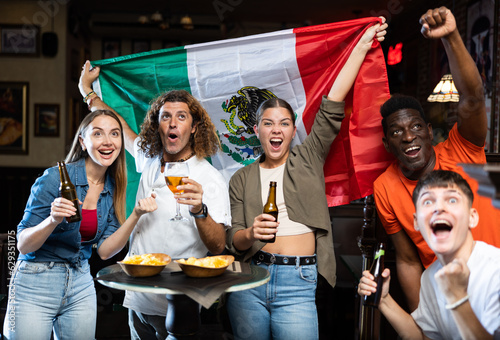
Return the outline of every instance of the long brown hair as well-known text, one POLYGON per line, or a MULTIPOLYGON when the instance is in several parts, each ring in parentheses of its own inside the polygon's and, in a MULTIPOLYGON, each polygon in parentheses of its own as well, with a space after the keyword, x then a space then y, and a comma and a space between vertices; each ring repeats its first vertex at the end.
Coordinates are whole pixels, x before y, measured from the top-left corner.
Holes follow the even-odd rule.
POLYGON ((115 183, 113 198, 113 204, 116 216, 120 224, 124 224, 126 215, 125 211, 126 193, 127 177, 126 164, 124 148, 124 140, 122 124, 116 114, 108 110, 97 110, 88 114, 82 121, 75 136, 70 150, 66 157, 65 161, 66 163, 75 162, 81 159, 89 157, 88 152, 82 149, 79 139, 79 136, 83 138, 83 134, 89 125, 97 116, 104 115, 109 116, 116 120, 120 127, 122 144, 122 148, 117 158, 108 169, 109 175, 114 179, 115 183))
POLYGON ((163 154, 163 147, 159 131, 159 113, 162 106, 167 102, 182 102, 186 104, 193 119, 193 126, 197 126, 195 133, 192 135, 190 140, 191 146, 197 157, 203 158, 211 156, 216 154, 220 147, 220 142, 216 132, 216 129, 208 114, 199 101, 188 92, 184 90, 173 90, 165 93, 154 99, 144 119, 140 133, 141 141, 139 145, 148 157, 155 157, 163 154))

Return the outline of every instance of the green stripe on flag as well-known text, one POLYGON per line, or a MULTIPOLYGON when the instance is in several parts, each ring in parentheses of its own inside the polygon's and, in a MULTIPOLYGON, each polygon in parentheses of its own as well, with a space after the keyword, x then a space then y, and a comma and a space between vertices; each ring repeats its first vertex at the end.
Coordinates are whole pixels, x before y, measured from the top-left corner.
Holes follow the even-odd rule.
MULTIPOLYGON (((120 114, 134 131, 138 133, 151 101, 163 92, 175 89, 184 89, 191 93, 188 77, 186 58, 186 50, 182 47, 176 47, 165 50, 159 50, 92 62, 92 66, 100 66, 105 72, 100 71, 99 82, 103 101, 120 114)), ((135 205, 136 196, 140 175, 136 172, 134 159, 127 151, 127 162, 128 180, 126 205, 127 217, 132 212, 135 205)))

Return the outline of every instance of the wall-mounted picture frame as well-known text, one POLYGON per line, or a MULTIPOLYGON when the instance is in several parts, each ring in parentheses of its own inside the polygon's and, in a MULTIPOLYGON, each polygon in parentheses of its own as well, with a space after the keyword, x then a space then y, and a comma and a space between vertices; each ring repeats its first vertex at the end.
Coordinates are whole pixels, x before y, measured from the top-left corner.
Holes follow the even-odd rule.
POLYGON ((151 50, 151 45, 149 40, 133 40, 132 43, 132 52, 133 54, 138 53, 147 52, 151 50))
POLYGON ((52 137, 59 137, 60 131, 60 108, 59 104, 35 104, 35 129, 34 134, 35 136, 52 137))
POLYGON ((0 56, 39 56, 40 52, 40 27, 32 25, 22 25, 0 24, 0 56))
POLYGON ((488 119, 488 132, 485 147, 486 152, 499 153, 499 132, 498 128, 499 120, 498 113, 495 107, 495 87, 494 85, 496 77, 495 67, 498 56, 496 50, 495 38, 497 34, 496 29, 497 25, 496 20, 496 16, 498 4, 495 0, 477 0, 469 3, 467 9, 467 34, 466 45, 477 66, 483 80, 486 108, 488 119))
POLYGON ((0 154, 28 154, 28 106, 29 82, 0 82, 0 154))
POLYGON ((105 59, 114 58, 120 56, 121 52, 121 41, 118 39, 103 39, 102 42, 102 58, 105 59))

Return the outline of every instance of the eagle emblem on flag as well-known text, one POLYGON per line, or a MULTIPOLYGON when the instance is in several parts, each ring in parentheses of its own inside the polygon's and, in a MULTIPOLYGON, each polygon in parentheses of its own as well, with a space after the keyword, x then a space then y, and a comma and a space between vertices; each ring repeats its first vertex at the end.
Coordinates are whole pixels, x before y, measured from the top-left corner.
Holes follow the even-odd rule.
POLYGON ((230 114, 229 119, 221 119, 227 129, 227 133, 219 134, 223 152, 230 156, 237 162, 244 165, 251 163, 261 152, 260 142, 254 132, 253 128, 257 123, 257 113, 258 109, 263 102, 271 98, 276 98, 277 96, 269 90, 251 86, 245 86, 237 91, 237 94, 222 103, 222 107, 223 111, 230 114), (223 143, 223 138, 229 142, 229 146, 223 143), (236 116, 243 126, 235 122, 236 116), (243 134, 249 135, 247 138, 243 134))

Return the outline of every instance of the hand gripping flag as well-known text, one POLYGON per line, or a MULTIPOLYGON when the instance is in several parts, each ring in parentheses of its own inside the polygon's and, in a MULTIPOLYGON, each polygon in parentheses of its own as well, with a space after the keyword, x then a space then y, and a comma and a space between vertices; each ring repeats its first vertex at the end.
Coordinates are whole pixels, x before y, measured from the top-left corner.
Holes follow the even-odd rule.
MULTIPOLYGON (((260 154, 260 144, 253 130, 258 106, 265 100, 275 96, 284 99, 290 103, 297 117, 297 133, 294 143, 302 142, 310 130, 323 95, 326 95, 357 42, 367 28, 377 22, 379 18, 366 18, 356 20, 285 30, 239 38, 153 51, 92 62, 94 66, 101 66, 100 76, 94 87, 103 100, 123 117, 134 131, 138 132, 151 100, 163 92, 174 89, 185 89, 200 101, 210 115, 221 140, 222 150, 209 160, 228 180, 237 169, 254 161, 260 154)), ((379 111, 380 105, 390 97, 384 55, 377 41, 367 55, 353 87, 346 99, 346 116, 338 136, 332 146, 324 167, 327 199, 330 206, 345 204, 373 193, 373 182, 386 168, 392 159, 382 145, 381 117, 379 111)), ((127 211, 131 212, 135 203, 135 195, 139 179, 133 159, 127 155, 129 184, 127 194, 127 211)))

